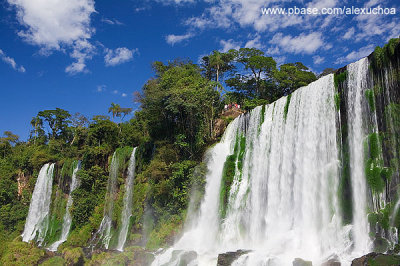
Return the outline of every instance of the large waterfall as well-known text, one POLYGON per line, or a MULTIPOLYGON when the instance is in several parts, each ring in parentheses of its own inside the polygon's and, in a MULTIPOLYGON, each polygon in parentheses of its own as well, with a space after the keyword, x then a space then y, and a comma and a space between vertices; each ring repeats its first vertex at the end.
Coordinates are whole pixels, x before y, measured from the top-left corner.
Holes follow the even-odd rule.
POLYGON ((77 173, 80 168, 81 163, 80 162, 76 162, 76 166, 73 168, 73 172, 70 185, 68 198, 67 202, 66 209, 63 219, 62 227, 61 236, 59 240, 50 245, 48 249, 51 251, 57 251, 58 247, 64 242, 66 241, 71 227, 72 221, 72 219, 70 211, 70 207, 71 207, 73 202, 72 193, 79 185, 79 181, 77 175, 77 173))
POLYGON ((54 164, 46 163, 41 169, 38 176, 32 196, 29 209, 28 215, 26 221, 24 230, 22 234, 22 241, 28 242, 32 240, 36 240, 40 246, 43 242, 48 228, 49 220, 49 215, 52 191, 53 176, 54 164))
POLYGON ((207 152, 206 159, 208 169, 204 199, 195 217, 191 217, 182 236, 174 245, 157 256, 152 265, 180 265, 187 262, 188 252, 196 251, 197 257, 191 260, 190 265, 216 265, 218 254, 231 251, 244 250, 231 265, 291 265, 296 258, 312 261, 313 265, 319 265, 331 259, 348 266, 353 258, 366 254, 372 249, 367 213, 374 210, 372 206, 373 197, 366 181, 365 166, 365 146, 368 135, 377 131, 376 119, 365 95, 369 85, 368 76, 369 64, 367 57, 348 66, 346 72, 344 100, 345 110, 341 110, 336 98, 339 93, 335 86, 333 74, 324 77, 271 104, 256 108, 248 114, 238 117, 228 126, 221 141, 207 152), (344 221, 343 194, 346 189, 351 192, 348 200, 353 210, 349 221, 344 221), (349 166, 350 181, 348 188, 341 185, 345 178, 342 170, 346 162, 349 166), (343 148, 342 130, 346 130, 348 147, 343 148), (340 112, 346 112, 347 121, 340 121, 340 112), (349 158, 345 163, 343 154, 347 149, 349 158))
POLYGON ((124 203, 121 216, 122 221, 118 239, 117 250, 123 251, 127 236, 129 227, 130 218, 132 215, 132 204, 133 188, 133 184, 135 175, 136 163, 136 159, 135 157, 137 148, 135 147, 132 152, 129 163, 128 171, 128 175, 126 179, 125 186, 125 192, 123 202, 124 203))

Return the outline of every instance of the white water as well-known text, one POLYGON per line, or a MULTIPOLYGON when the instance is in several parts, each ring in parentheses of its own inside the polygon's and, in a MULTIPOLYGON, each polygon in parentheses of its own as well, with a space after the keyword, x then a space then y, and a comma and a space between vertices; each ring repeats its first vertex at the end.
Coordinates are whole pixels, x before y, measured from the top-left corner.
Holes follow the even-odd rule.
POLYGON ((109 176, 105 201, 104 213, 103 218, 98 230, 94 236, 98 236, 102 243, 105 249, 109 249, 109 245, 112 235, 111 236, 112 219, 114 207, 114 202, 117 188, 116 186, 119 164, 118 158, 116 152, 114 152, 111 163, 109 176))
POLYGON ((369 64, 367 58, 364 58, 347 66, 348 74, 348 109, 347 111, 348 119, 350 162, 351 179, 353 194, 353 234, 354 238, 355 252, 361 255, 366 254, 369 249, 368 223, 367 216, 367 187, 364 169, 364 148, 363 144, 367 135, 365 122, 367 116, 365 107, 367 104, 365 94, 367 87, 367 73, 369 64))
POLYGON ((35 239, 40 246, 45 238, 48 227, 49 221, 49 214, 52 190, 53 176, 54 164, 46 163, 41 169, 38 176, 32 196, 29 209, 28 215, 26 221, 24 230, 22 234, 22 239, 25 243, 35 239))
POLYGON ((124 203, 121 217, 122 221, 121 223, 121 227, 118 239, 118 244, 116 250, 123 251, 127 236, 129 226, 130 218, 132 215, 132 206, 133 188, 134 176, 135 178, 136 161, 135 156, 137 147, 135 147, 132 152, 130 159, 128 170, 128 175, 126 179, 125 188, 125 192, 123 201, 124 203))
POLYGON ((57 251, 57 250, 59 246, 60 245, 67 240, 70 229, 72 223, 72 219, 71 215, 70 210, 69 210, 72 205, 73 201, 72 194, 73 191, 78 188, 79 184, 79 181, 77 177, 77 173, 80 168, 80 163, 79 161, 73 171, 69 192, 66 208, 66 211, 63 218, 62 231, 60 239, 49 246, 48 250, 53 251, 57 251))
POLYGON ((363 142, 366 134, 363 125, 364 85, 368 67, 366 60, 361 60, 348 68, 349 74, 349 142, 351 157, 350 161, 354 208, 354 224, 345 226, 342 224, 339 197, 340 165, 338 150, 334 94, 333 75, 326 76, 294 92, 291 98, 286 120, 284 114, 287 96, 265 107, 264 121, 260 127, 261 107, 254 109, 248 117, 242 116, 236 119, 229 125, 221 142, 208 151, 206 158, 208 169, 205 194, 198 216, 189 220, 195 220, 173 247, 158 255, 152 265, 179 265, 181 255, 186 251, 196 251, 198 258, 191 263, 195 265, 216 265, 218 254, 239 249, 252 250, 247 254, 242 256, 232 265, 291 265, 296 257, 312 261, 314 265, 319 265, 332 257, 341 261, 343 265, 349 265, 354 257, 368 253, 370 245, 367 218, 367 190, 364 173, 363 158, 363 142), (219 197, 223 167, 223 163, 228 155, 232 154, 237 134, 243 134, 246 138, 246 147, 241 174, 236 164, 236 172, 230 192, 226 217, 221 220, 219 216, 219 197))

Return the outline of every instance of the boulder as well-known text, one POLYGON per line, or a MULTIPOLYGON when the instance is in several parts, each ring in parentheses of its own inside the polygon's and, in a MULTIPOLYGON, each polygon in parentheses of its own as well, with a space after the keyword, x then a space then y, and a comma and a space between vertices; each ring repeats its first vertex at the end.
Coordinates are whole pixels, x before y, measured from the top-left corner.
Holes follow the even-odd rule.
POLYGON ((218 256, 217 266, 229 266, 236 260, 241 256, 250 252, 249 250, 237 250, 237 251, 220 254, 218 256))
POLYGON ((312 262, 310 261, 306 261, 300 258, 295 258, 295 260, 293 262, 293 266, 312 266, 312 262))

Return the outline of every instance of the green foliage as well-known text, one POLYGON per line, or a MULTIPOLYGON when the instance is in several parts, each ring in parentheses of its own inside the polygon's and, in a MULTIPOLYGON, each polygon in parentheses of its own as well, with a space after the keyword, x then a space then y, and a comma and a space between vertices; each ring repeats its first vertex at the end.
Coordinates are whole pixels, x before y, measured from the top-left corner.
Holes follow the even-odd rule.
POLYGON ((341 73, 335 72, 334 77, 334 84, 336 89, 338 89, 339 85, 343 83, 345 81, 346 81, 348 73, 347 70, 346 71, 340 72, 341 73))
POLYGON ((371 111, 374 112, 375 110, 375 98, 374 91, 369 89, 365 91, 365 95, 366 97, 371 111))
POLYGON ((62 252, 63 257, 67 265, 72 265, 83 264, 84 260, 84 254, 82 248, 78 247, 74 248, 65 248, 62 252))
POLYGON ((146 247, 151 250, 156 250, 161 247, 172 244, 177 234, 182 227, 183 223, 183 217, 180 215, 174 215, 164 222, 161 222, 160 225, 155 228, 150 234, 146 247))
POLYGON ((38 248, 28 243, 22 242, 19 240, 14 240, 8 244, 8 247, 6 252, 1 259, 0 262, 1 265, 13 265, 17 266, 22 265, 36 265, 45 254, 44 250, 38 248))
POLYGON ((377 254, 377 256, 373 258, 368 258, 367 264, 365 265, 372 266, 384 266, 382 265, 389 266, 395 266, 400 264, 400 257, 395 255, 381 254, 377 254))
POLYGON ((268 101, 264 99, 255 98, 253 99, 246 99, 248 98, 244 99, 242 109, 249 111, 253 109, 258 106, 264 106, 269 103, 268 102, 268 101))
POLYGON ((292 93, 297 89, 301 87, 305 86, 317 79, 314 73, 308 70, 308 68, 298 61, 297 63, 290 63, 281 65, 279 71, 276 71, 274 76, 278 83, 278 87, 282 93, 282 95, 288 95, 292 93))
POLYGON ((196 65, 189 63, 175 62, 166 66, 161 63, 157 63, 157 69, 161 69, 156 74, 158 79, 149 80, 143 89, 143 95, 138 96, 142 106, 142 110, 143 114, 152 126, 149 129, 151 137, 155 140, 165 139, 171 142, 175 142, 177 136, 182 135, 189 146, 181 147, 181 153, 184 155, 195 156, 198 152, 203 150, 207 142, 211 140, 212 136, 212 123, 221 109, 219 92, 215 90, 216 84, 201 76, 200 70, 196 65))
POLYGON ((335 93, 334 97, 335 105, 336 110, 338 111, 340 110, 340 106, 341 98, 340 93, 335 93))
POLYGON ((289 108, 291 97, 293 95, 289 94, 286 99, 286 103, 284 109, 284 120, 286 120, 289 108))
POLYGON ((375 49, 373 53, 372 67, 373 67, 378 70, 381 69, 389 63, 390 59, 394 56, 396 47, 399 45, 400 39, 396 38, 394 38, 390 40, 389 41, 383 48, 378 46, 375 49))
POLYGON ((56 257, 52 257, 46 260, 39 265, 41 266, 63 266, 65 265, 65 261, 62 257, 58 256, 54 256, 56 257))
POLYGON ((223 219, 226 215, 231 186, 235 177, 236 171, 237 169, 239 172, 239 179, 241 179, 242 174, 243 160, 245 152, 246 140, 245 136, 238 133, 236 139, 233 154, 228 156, 224 164, 221 183, 220 194, 220 198, 219 203, 220 201, 219 211, 220 217, 223 219))

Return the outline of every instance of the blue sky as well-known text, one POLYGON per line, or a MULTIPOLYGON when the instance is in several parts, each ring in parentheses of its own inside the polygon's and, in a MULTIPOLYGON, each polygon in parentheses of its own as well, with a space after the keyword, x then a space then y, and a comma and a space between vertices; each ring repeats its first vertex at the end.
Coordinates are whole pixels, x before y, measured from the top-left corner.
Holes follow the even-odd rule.
POLYGON ((62 108, 72 113, 79 112, 90 118, 96 114, 106 115, 111 102, 117 103, 124 107, 139 108, 138 104, 133 102, 132 92, 140 91, 143 85, 152 75, 151 62, 157 60, 166 62, 175 58, 188 58, 195 62, 213 50, 225 51, 231 48, 255 47, 274 57, 278 63, 301 61, 317 73, 328 67, 338 68, 367 55, 378 45, 383 45, 389 38, 400 36, 400 3, 396 0, 343 1, 335 0, 292 1, 258 0, 66 0, 0 0, 0 132, 11 130, 25 140, 31 129, 29 123, 39 110, 62 108), (362 8, 378 7, 396 8, 396 15, 299 15, 295 16, 279 15, 262 15, 261 8, 275 7, 324 8, 351 6, 362 8))

